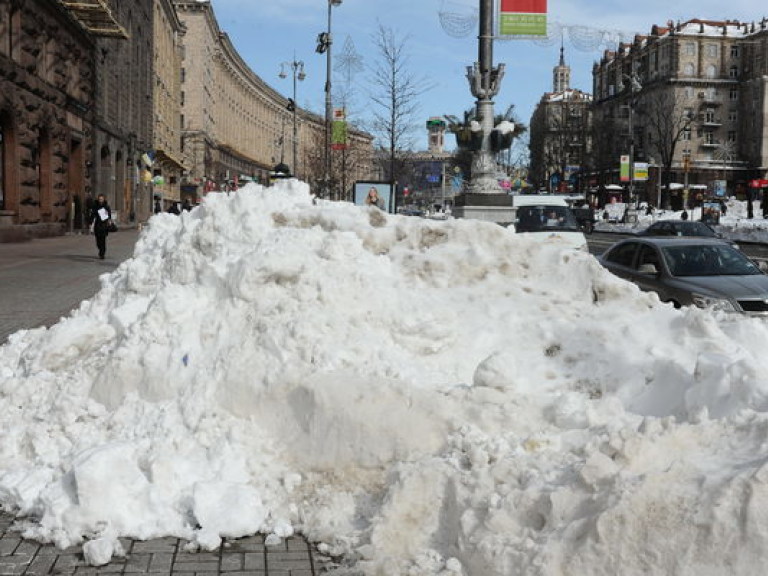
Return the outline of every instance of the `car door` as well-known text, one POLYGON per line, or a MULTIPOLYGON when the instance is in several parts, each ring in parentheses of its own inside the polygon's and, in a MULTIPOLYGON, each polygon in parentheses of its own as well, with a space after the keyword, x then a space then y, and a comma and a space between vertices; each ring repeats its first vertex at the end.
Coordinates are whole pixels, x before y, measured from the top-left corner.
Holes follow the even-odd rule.
POLYGON ((603 259, 603 263, 611 272, 620 277, 634 281, 635 271, 635 257, 638 247, 638 243, 633 241, 624 241, 613 247, 608 251, 603 259))
POLYGON ((637 254, 632 271, 632 281, 638 285, 642 290, 657 292, 662 300, 666 300, 666 288, 664 282, 665 275, 661 256, 656 247, 652 245, 645 244, 641 244, 638 248, 637 254))

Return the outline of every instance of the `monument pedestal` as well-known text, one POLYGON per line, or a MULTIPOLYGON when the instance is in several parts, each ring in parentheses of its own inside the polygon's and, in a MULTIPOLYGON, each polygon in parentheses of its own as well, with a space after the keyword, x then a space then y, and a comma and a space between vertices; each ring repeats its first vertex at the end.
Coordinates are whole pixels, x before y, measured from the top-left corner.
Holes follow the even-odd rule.
POLYGON ((507 225, 515 222, 516 210, 513 206, 513 196, 503 193, 469 193, 458 194, 455 198, 452 213, 454 217, 481 220, 507 225))

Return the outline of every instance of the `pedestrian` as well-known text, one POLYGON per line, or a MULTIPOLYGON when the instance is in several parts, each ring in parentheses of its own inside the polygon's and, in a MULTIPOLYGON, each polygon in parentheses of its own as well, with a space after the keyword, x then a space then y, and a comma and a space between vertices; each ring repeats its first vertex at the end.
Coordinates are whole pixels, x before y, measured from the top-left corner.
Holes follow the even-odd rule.
POLYGON ((162 212, 162 207, 159 196, 154 196, 154 213, 157 214, 162 212))
POLYGON ((179 215, 180 213, 179 206, 178 208, 178 203, 174 202, 172 202, 167 211, 167 212, 172 214, 179 215))
POLYGON ((182 210, 185 211, 191 211, 193 207, 193 206, 189 197, 186 197, 183 202, 182 206, 182 210))
POLYGON ((112 222, 111 210, 103 194, 99 194, 91 209, 89 216, 89 220, 96 240, 99 258, 104 260, 106 251, 106 239, 109 232, 109 228, 112 222))

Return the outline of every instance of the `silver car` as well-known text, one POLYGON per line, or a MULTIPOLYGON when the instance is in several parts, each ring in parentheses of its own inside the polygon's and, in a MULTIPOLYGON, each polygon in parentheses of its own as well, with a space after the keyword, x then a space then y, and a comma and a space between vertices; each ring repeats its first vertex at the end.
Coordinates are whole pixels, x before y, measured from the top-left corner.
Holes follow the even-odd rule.
POLYGON ((646 237, 623 240, 612 246, 598 258, 601 264, 613 273, 635 283, 643 290, 656 292, 662 301, 671 303, 678 307, 692 304, 702 308, 707 308, 758 315, 768 315, 768 276, 749 258, 725 241, 705 238, 682 238, 646 237))

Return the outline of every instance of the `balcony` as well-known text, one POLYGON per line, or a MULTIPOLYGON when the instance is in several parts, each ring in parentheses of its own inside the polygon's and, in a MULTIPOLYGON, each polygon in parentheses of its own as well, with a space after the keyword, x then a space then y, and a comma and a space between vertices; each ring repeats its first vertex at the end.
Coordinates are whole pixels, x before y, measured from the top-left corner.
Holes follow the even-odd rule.
POLYGON ((721 119, 717 118, 704 118, 701 123, 702 127, 707 127, 714 128, 719 127, 723 124, 722 123, 721 119))
POLYGON ((84 29, 95 36, 128 39, 129 36, 126 30, 117 22, 105 0, 80 0, 76 1, 60 0, 62 4, 80 24, 84 29))
POLYGON ((710 142, 704 141, 700 143, 700 147, 710 149, 719 148, 721 145, 719 141, 712 141, 710 142))

